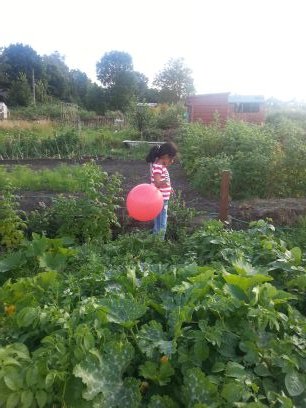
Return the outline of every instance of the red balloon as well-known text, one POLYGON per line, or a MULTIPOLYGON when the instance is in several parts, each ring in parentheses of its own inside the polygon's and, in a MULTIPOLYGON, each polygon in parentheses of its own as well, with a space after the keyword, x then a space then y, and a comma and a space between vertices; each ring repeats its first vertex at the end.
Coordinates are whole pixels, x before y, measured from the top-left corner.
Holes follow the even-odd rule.
POLYGON ((152 220, 162 211, 163 205, 163 197, 161 192, 157 189, 155 185, 151 184, 139 184, 132 189, 128 194, 126 204, 129 216, 139 221, 148 221, 152 220))

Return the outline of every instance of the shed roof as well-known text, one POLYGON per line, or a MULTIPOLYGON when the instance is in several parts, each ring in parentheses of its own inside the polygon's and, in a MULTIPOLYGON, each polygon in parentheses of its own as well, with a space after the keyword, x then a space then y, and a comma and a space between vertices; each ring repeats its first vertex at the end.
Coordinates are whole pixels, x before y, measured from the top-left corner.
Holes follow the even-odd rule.
POLYGON ((228 102, 231 103, 264 103, 264 97, 261 95, 242 95, 230 94, 228 98, 228 102))

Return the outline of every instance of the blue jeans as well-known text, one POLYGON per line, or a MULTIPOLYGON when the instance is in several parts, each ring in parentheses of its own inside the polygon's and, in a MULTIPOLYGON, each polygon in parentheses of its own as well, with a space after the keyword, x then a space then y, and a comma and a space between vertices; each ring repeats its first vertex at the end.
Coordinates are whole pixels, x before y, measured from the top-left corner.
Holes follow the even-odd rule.
POLYGON ((164 205, 162 210, 160 213, 154 220, 153 234, 159 234, 163 240, 165 237, 167 225, 167 218, 168 204, 168 200, 164 200, 164 205))

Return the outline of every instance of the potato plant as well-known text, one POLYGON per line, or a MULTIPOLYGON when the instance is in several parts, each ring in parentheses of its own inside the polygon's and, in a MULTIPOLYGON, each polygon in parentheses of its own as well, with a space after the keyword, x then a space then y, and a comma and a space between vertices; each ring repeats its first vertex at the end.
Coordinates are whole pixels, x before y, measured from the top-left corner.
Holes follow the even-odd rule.
POLYGON ((218 222, 210 222, 177 243, 161 242, 155 237, 136 235, 123 236, 106 244, 90 242, 78 246, 71 240, 34 235, 31 241, 24 241, 17 251, 9 252, 0 258, 0 272, 4 282, 0 290, 0 406, 11 407, 191 407, 247 407, 252 408, 275 407, 304 407, 306 400, 306 322, 303 301, 305 294, 305 263, 302 252, 298 247, 289 248, 276 234, 272 225, 262 221, 252 224, 246 232, 226 229, 218 222))

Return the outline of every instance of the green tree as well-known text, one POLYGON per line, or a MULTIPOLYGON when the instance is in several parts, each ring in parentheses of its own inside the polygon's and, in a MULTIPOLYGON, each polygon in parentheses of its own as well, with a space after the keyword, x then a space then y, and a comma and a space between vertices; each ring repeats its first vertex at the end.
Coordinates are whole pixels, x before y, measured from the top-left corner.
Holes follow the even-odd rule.
POLYGON ((191 71, 185 64, 182 58, 176 59, 170 59, 164 68, 155 78, 153 84, 155 86, 160 90, 160 96, 161 102, 177 103, 178 102, 194 92, 193 80, 191 76, 191 71))
POLYGON ((46 81, 42 80, 38 80, 35 85, 35 87, 36 101, 39 102, 43 103, 47 102, 47 86, 46 81))
POLYGON ((143 139, 143 134, 145 130, 149 128, 152 124, 154 115, 151 108, 144 103, 138 103, 134 100, 131 104, 130 109, 128 113, 128 117, 130 124, 138 130, 141 136, 141 139, 143 139))
POLYGON ((132 96, 137 95, 137 89, 139 90, 144 87, 145 81, 145 77, 140 74, 140 73, 133 71, 132 57, 128 53, 117 51, 112 51, 105 54, 97 64, 97 78, 101 81, 102 85, 106 88, 109 102, 108 105, 110 109, 125 111, 128 109, 132 96))
POLYGON ((85 106, 85 100, 87 92, 88 89, 91 84, 91 82, 87 75, 79 70, 71 70, 69 73, 70 93, 72 98, 74 102, 82 106, 85 106))
POLYGON ((57 51, 48 56, 46 54, 43 58, 44 67, 45 71, 45 77, 48 84, 48 94, 60 99, 70 101, 71 99, 69 92, 69 69, 65 63, 64 57, 61 56, 57 51))
POLYGON ((97 77, 106 88, 109 88, 115 85, 122 74, 126 72, 132 72, 133 68, 132 57, 128 53, 114 50, 104 54, 100 61, 96 65, 97 77))
POLYGON ((147 99, 148 85, 148 78, 142 73, 135 71, 134 70, 135 82, 135 88, 136 96, 139 101, 142 101, 147 99))
POLYGON ((109 102, 109 100, 108 91, 93 83, 93 84, 89 85, 87 92, 85 96, 85 107, 89 110, 95 111, 98 114, 104 114, 107 109, 109 102))
POLYGON ((12 105, 27 106, 30 104, 31 100, 31 89, 28 83, 25 73, 20 73, 17 78, 17 79, 13 81, 9 92, 9 103, 12 105))
POLYGON ((24 73, 30 85, 32 79, 32 74, 34 69, 35 79, 41 79, 43 75, 43 66, 41 57, 37 53, 36 51, 29 46, 18 43, 4 48, 0 54, 0 65, 5 73, 8 80, 11 81, 17 80, 21 72, 24 73))

